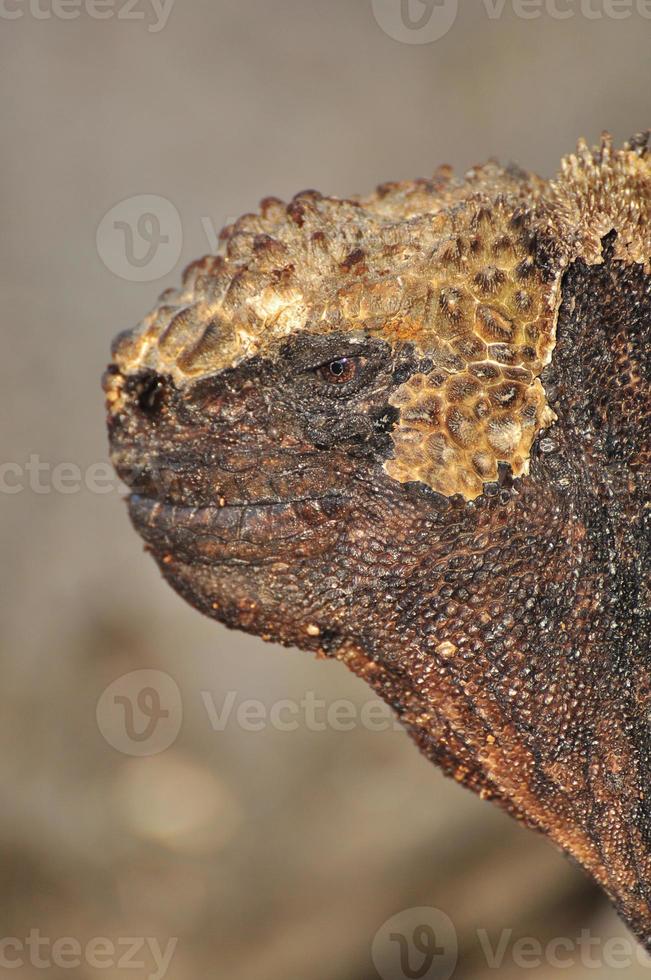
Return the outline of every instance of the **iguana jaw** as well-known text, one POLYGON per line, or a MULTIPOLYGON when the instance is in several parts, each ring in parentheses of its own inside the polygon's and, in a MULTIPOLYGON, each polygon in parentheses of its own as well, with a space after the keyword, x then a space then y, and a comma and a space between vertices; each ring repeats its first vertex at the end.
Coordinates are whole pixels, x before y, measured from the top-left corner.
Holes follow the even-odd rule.
POLYGON ((298 548, 305 557, 323 551, 328 526, 341 520, 349 508, 345 496, 333 494, 303 498, 284 502, 266 502, 252 501, 247 504, 199 507, 190 507, 165 503, 133 493, 128 500, 131 520, 145 542, 157 553, 165 565, 173 564, 177 559, 213 567, 234 562, 245 562, 255 565, 272 563, 294 555, 298 548))

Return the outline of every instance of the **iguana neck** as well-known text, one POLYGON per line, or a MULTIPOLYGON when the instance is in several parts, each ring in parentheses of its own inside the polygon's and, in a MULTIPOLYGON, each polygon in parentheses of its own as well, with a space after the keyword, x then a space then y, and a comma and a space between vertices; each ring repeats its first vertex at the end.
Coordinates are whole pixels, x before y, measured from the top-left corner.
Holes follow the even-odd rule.
POLYGON ((651 321, 651 286, 641 271, 612 262, 607 248, 604 265, 592 270, 580 262, 567 273, 553 365, 544 378, 558 422, 534 448, 529 477, 472 503, 447 502, 444 520, 431 507, 428 495, 415 488, 402 512, 402 538, 410 542, 409 559, 379 570, 370 588, 373 610, 359 627, 359 646, 340 655, 395 708, 421 749, 450 775, 548 835, 589 870, 610 895, 620 913, 647 947, 651 946, 651 730, 649 725, 651 648, 651 509, 649 505, 649 325, 651 321), (463 520, 455 521, 455 507, 463 506, 463 520))

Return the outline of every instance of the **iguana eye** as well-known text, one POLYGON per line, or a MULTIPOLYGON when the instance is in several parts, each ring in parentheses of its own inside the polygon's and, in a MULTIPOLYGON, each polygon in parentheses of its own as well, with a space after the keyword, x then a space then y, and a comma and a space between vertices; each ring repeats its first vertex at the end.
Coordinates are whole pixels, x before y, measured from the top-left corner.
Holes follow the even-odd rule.
POLYGON ((340 357, 329 362, 321 366, 317 369, 319 376, 325 381, 331 384, 343 384, 355 378, 359 372, 361 359, 357 357, 340 357))

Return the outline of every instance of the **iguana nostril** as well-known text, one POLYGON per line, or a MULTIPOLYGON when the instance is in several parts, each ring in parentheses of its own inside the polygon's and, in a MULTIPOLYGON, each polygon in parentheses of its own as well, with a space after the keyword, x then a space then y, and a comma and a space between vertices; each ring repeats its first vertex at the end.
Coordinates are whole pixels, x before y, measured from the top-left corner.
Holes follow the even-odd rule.
POLYGON ((152 372, 138 379, 136 387, 136 395, 138 407, 144 414, 150 417, 157 415, 162 407, 164 397, 165 387, 161 378, 152 372))

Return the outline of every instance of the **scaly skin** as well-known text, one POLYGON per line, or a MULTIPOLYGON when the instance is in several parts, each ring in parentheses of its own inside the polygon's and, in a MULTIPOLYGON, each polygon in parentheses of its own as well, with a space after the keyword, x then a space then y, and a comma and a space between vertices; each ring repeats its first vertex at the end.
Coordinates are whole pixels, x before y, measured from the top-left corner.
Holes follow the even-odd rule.
POLYGON ((105 380, 112 458, 131 489, 130 516, 170 584, 196 608, 231 627, 342 660, 391 704, 422 751, 448 774, 551 838, 598 880, 642 943, 651 949, 651 652, 651 474, 651 158, 643 135, 616 152, 607 138, 591 153, 582 143, 554 183, 489 164, 457 182, 443 169, 430 181, 387 185, 369 198, 345 203, 306 191, 286 207, 274 199, 224 232, 221 254, 191 265, 180 292, 169 291, 142 325, 118 339, 105 380))

